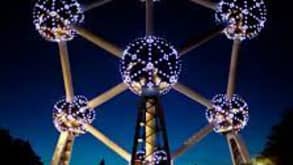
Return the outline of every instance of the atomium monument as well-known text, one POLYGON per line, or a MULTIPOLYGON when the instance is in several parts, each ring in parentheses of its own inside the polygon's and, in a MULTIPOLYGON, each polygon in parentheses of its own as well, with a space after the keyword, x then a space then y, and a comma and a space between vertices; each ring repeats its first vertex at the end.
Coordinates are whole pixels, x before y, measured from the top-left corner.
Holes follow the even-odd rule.
POLYGON ((90 133, 100 141, 132 165, 172 165, 173 161, 213 131, 226 137, 230 151, 233 165, 247 164, 250 160, 249 155, 245 145, 239 134, 242 129, 247 125, 249 118, 248 103, 239 95, 234 93, 238 56, 241 43, 257 37, 263 28, 266 21, 266 8, 263 0, 221 0, 217 3, 207 0, 189 0, 214 11, 215 15, 216 28, 204 35, 188 41, 180 48, 176 48, 165 39, 154 33, 153 24, 153 9, 154 3, 160 0, 140 0, 145 3, 146 21, 145 36, 139 36, 136 40, 132 41, 123 49, 101 37, 90 32, 83 28, 82 24, 85 18, 84 13, 110 2, 112 0, 101 0, 89 5, 80 5, 77 0, 37 0, 33 8, 33 23, 40 36, 46 40, 58 44, 65 89, 65 96, 53 106, 53 122, 60 135, 52 158, 51 165, 68 165, 70 161, 73 143, 75 138, 79 138, 82 134, 90 133), (227 87, 225 93, 215 95, 210 101, 198 93, 178 82, 181 70, 181 58, 186 54, 212 39, 223 33, 228 39, 233 40, 229 75, 227 87), (67 42, 74 39, 78 35, 82 37, 120 59, 120 71, 123 82, 95 98, 88 100, 85 96, 75 95, 73 87, 67 46, 67 42), (100 131, 91 125, 95 118, 95 108, 127 90, 129 89, 141 99, 137 108, 137 119, 133 141, 133 148, 130 153, 114 142, 100 131), (160 97, 173 89, 206 107, 206 117, 208 124, 189 138, 177 149, 171 150, 169 146, 163 107, 160 102, 160 97))

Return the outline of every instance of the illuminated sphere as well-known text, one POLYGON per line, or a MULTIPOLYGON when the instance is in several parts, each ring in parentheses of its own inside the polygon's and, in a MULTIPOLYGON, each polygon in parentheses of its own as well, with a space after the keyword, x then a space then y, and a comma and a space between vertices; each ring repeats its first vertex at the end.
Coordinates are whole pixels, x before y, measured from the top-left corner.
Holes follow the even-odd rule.
POLYGON ((145 160, 145 151, 141 150, 142 151, 138 151, 135 156, 135 162, 138 163, 143 163, 145 160))
POLYGON ((168 162, 168 158, 167 153, 163 150, 158 150, 154 152, 153 155, 152 159, 153 159, 151 164, 154 165, 163 165, 167 163, 168 162))
POLYGON ((53 114, 53 121, 55 126, 59 132, 63 132, 68 131, 74 134, 74 135, 83 134, 86 132, 83 127, 83 124, 91 124, 95 118, 95 111, 87 107, 88 99, 83 96, 74 96, 72 103, 68 102, 67 103, 65 99, 63 99, 59 101, 54 105, 53 114))
POLYGON ((235 131, 237 132, 244 128, 247 124, 249 116, 248 115, 248 106, 246 102, 239 96, 235 94, 234 94, 230 100, 227 96, 228 95, 221 94, 217 94, 212 100, 213 108, 206 111, 206 117, 209 122, 215 124, 214 130, 218 133, 226 133, 231 131, 235 131))
POLYGON ((138 163, 146 165, 164 165, 168 162, 168 158, 167 153, 163 150, 158 149, 151 155, 151 159, 150 160, 146 159, 145 153, 146 152, 142 150, 137 152, 136 155, 136 157, 135 162, 138 163))
POLYGON ((168 92, 174 84, 176 84, 178 80, 181 68, 181 62, 180 64, 178 53, 173 46, 169 44, 166 40, 153 36, 149 36, 137 39, 133 42, 129 44, 123 54, 121 62, 120 69, 123 80, 135 94, 140 95, 150 95, 155 93, 160 94, 164 94, 168 92))
POLYGON ((33 22, 37 31, 39 32, 42 37, 49 41, 57 42, 64 41, 68 41, 73 39, 75 35, 75 30, 70 26, 72 25, 82 23, 84 16, 79 3, 75 0, 38 0, 34 6, 33 11, 33 22))
POLYGON ((242 40, 247 39, 251 39, 257 36, 264 27, 266 20, 267 11, 263 0, 221 0, 217 7, 216 12, 216 21, 222 23, 228 26, 224 29, 224 32, 228 38, 233 40, 238 39, 242 40))

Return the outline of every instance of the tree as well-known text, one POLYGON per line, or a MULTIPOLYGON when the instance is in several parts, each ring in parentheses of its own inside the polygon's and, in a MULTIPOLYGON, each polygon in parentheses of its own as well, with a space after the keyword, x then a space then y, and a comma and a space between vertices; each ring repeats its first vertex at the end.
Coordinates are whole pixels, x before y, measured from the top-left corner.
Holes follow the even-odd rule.
POLYGON ((102 159, 99 164, 100 165, 105 165, 105 161, 106 160, 102 159))
POLYGON ((267 142, 265 148, 262 153, 262 156, 269 158, 274 161, 277 165, 292 165, 293 163, 292 152, 293 154, 293 144, 292 139, 293 141, 293 135, 291 131, 293 131, 293 109, 291 109, 285 113, 282 118, 281 122, 274 126, 273 126, 271 134, 268 137, 267 142))
POLYGON ((0 162, 6 162, 6 164, 13 165, 43 165, 43 164, 40 160, 40 159, 35 153, 31 147, 30 143, 26 141, 20 140, 22 139, 15 139, 11 136, 7 130, 0 129, 0 154, 1 152, 0 162))

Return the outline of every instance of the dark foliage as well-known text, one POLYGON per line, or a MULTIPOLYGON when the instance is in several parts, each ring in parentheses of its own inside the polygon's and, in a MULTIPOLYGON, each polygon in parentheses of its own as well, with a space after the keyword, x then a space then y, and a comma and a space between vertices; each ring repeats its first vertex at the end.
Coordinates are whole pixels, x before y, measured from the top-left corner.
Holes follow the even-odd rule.
POLYGON ((99 164, 100 165, 105 165, 105 161, 106 160, 102 159, 99 164))
POLYGON ((31 147, 30 143, 26 141, 24 141, 20 139, 15 139, 11 136, 7 130, 0 129, 0 151, 1 155, 0 159, 1 165, 43 165, 43 164, 40 160, 40 159, 35 153, 31 147))
POLYGON ((285 113, 281 122, 276 125, 272 128, 272 131, 268 138, 265 149, 263 150, 262 155, 266 157, 270 158, 278 165, 292 165, 293 163, 293 159, 292 155, 293 151, 293 136, 292 132, 293 128, 293 109, 291 109, 285 113))

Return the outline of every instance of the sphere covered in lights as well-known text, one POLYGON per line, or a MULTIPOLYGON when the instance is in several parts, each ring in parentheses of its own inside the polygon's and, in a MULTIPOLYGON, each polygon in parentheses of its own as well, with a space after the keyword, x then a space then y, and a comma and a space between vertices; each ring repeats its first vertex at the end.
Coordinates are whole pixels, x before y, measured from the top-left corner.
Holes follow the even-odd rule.
POLYGON ((163 150, 158 150, 153 153, 152 162, 151 164, 154 165, 165 165, 165 164, 167 165, 168 159, 167 153, 163 150))
POLYGON ((34 6, 33 11, 33 22, 37 31, 39 32, 42 37, 49 41, 59 42, 62 41, 68 41, 73 39, 76 32, 71 26, 72 25, 82 23, 84 16, 79 3, 75 0, 38 0, 34 6))
POLYGON ((145 151, 141 150, 137 152, 136 151, 135 159, 135 163, 138 164, 142 164, 145 160, 145 151))
POLYGON ((153 36, 148 36, 143 38, 139 38, 133 42, 129 44, 123 54, 120 67, 121 73, 123 80, 135 94, 140 95, 151 95, 155 93, 160 94, 165 94, 171 89, 172 85, 176 84, 181 70, 181 62, 180 64, 178 53, 175 48, 171 45, 164 39, 153 36))
POLYGON ((54 124, 58 131, 62 132, 67 131, 68 131, 74 134, 75 135, 82 134, 86 133, 83 127, 83 124, 91 124, 95 118, 95 111, 92 111, 94 110, 88 108, 87 104, 88 102, 87 98, 86 98, 82 96, 75 96, 72 101, 73 102, 68 102, 64 99, 63 99, 59 101, 54 105, 53 114, 53 120, 54 124))
POLYGON ((248 106, 246 102, 239 96, 234 94, 231 99, 226 96, 228 95, 220 94, 215 96, 212 100, 213 108, 206 111, 206 115, 207 119, 209 122, 214 124, 215 126, 214 130, 218 133, 226 133, 231 131, 235 131, 237 132, 244 128, 247 124, 249 116, 248 115, 248 106))
POLYGON ((146 157, 145 153, 146 152, 142 150, 137 152, 136 154, 136 158, 135 161, 137 164, 152 165, 167 165, 168 159, 167 153, 164 150, 158 149, 153 153, 151 153, 153 154, 146 157))
POLYGON ((266 8, 263 0, 221 0, 217 7, 216 12, 216 20, 221 23, 227 25, 224 32, 228 38, 233 40, 237 39, 242 40, 247 39, 251 39, 257 36, 263 28, 266 21, 266 8))

